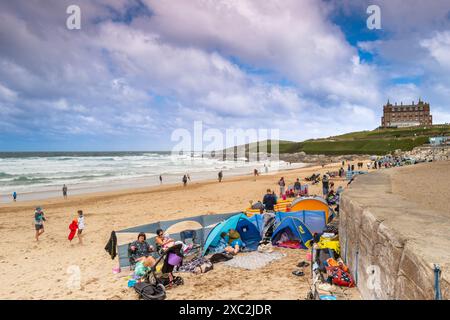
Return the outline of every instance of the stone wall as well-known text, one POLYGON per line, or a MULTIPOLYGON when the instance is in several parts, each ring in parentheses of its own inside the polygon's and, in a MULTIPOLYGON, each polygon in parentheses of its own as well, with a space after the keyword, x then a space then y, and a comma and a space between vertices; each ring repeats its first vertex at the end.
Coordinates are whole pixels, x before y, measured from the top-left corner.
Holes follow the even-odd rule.
POLYGON ((362 297, 366 299, 434 299, 435 295, 434 278, 434 264, 439 264, 442 271, 440 280, 442 299, 450 299, 449 272, 450 262, 450 217, 442 213, 418 207, 412 202, 392 193, 391 182, 391 173, 398 169, 392 169, 359 176, 355 180, 343 194, 341 200, 339 225, 342 255, 345 259, 356 281, 362 297))

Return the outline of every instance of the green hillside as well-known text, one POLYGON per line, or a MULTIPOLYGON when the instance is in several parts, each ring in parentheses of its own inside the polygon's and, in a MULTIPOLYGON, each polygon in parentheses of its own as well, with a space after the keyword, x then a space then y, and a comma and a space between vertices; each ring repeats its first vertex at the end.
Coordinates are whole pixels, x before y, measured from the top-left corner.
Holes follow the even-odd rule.
MULTIPOLYGON (((445 135, 450 136, 450 125, 437 125, 428 127, 417 127, 393 129, 376 129, 372 131, 368 131, 354 132, 322 139, 314 139, 301 142, 280 141, 279 148, 279 153, 287 153, 304 152, 308 154, 342 155, 349 154, 365 154, 382 155, 390 153, 398 149, 405 151, 409 151, 418 146, 428 143, 429 137, 445 135)), ((251 144, 250 147, 253 152, 257 150, 256 144, 251 144)), ((264 141, 259 144, 263 145, 268 142, 264 141)), ((268 147, 268 152, 270 152, 270 143, 268 147)), ((249 146, 246 146, 247 151, 249 146)))

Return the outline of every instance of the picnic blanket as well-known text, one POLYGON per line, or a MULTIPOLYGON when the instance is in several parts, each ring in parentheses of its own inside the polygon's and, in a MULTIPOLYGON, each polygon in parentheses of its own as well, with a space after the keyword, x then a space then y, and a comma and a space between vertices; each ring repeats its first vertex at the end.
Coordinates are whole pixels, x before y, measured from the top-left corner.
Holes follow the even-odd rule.
POLYGON ((247 253, 242 253, 236 256, 232 259, 223 263, 225 266, 240 268, 244 269, 253 270, 264 267, 272 261, 280 259, 286 255, 279 252, 270 252, 272 253, 264 252, 259 252, 255 252, 247 253))

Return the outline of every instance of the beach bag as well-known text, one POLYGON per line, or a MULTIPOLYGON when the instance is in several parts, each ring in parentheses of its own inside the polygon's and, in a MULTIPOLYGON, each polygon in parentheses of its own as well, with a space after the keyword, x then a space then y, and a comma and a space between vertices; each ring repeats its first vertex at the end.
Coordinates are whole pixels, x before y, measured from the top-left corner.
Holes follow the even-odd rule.
POLYGON ((183 258, 178 255, 174 253, 169 253, 168 255, 168 259, 167 261, 169 265, 173 266, 177 266, 181 265, 182 261, 183 258))
POLYGON ((198 274, 205 273, 213 269, 213 264, 209 261, 207 261, 201 265, 196 267, 194 271, 195 274, 198 274))
POLYGON ((134 288, 139 297, 139 299, 148 300, 163 300, 166 298, 166 294, 165 289, 163 285, 159 284, 156 285, 145 282, 139 282, 134 285, 134 288))
POLYGON ((344 287, 354 287, 355 285, 354 281, 349 273, 345 271, 338 267, 326 267, 327 273, 328 276, 331 277, 332 281, 333 284, 344 287))

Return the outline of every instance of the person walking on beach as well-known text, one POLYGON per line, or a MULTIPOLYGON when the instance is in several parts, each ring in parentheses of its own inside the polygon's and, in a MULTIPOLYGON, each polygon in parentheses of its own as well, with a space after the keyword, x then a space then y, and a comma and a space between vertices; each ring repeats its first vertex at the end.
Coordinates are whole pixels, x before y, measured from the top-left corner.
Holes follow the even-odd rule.
POLYGON ((329 189, 329 180, 327 175, 323 175, 322 184, 323 189, 323 193, 324 197, 327 197, 329 189))
POLYGON ((221 170, 218 174, 218 178, 219 182, 221 182, 223 178, 223 173, 221 170))
POLYGON ((162 184, 162 175, 160 175, 159 178, 160 184, 162 184))
POLYGON ((45 217, 44 218, 44 213, 40 207, 37 207, 35 211, 34 218, 35 229, 36 231, 35 237, 36 241, 39 241, 39 236, 41 236, 44 232, 44 221, 47 221, 45 217))
POLYGON ((62 188, 62 191, 64 199, 67 199, 67 193, 68 189, 66 185, 64 184, 62 188))
POLYGON ((85 227, 85 222, 83 212, 82 210, 78 210, 78 228, 77 235, 79 240, 79 244, 81 245, 83 244, 82 239, 82 233, 85 227))
POLYGON ((294 194, 296 197, 300 194, 301 190, 301 184, 299 178, 297 178, 295 183, 294 184, 294 194))
POLYGON ((188 179, 187 176, 188 175, 184 175, 182 179, 183 185, 185 188, 187 184, 188 179))
POLYGON ((12 195, 14 203, 15 201, 16 203, 17 197, 17 193, 14 191, 12 195))
POLYGON ((258 170, 255 168, 254 171, 254 176, 256 182, 256 178, 259 174, 258 170))
POLYGON ((286 186, 284 179, 284 177, 281 177, 278 183, 278 184, 280 188, 280 197, 282 197, 285 193, 285 184, 286 186))
POLYGON ((191 178, 189 174, 187 174, 187 177, 188 181, 191 181, 191 178))

